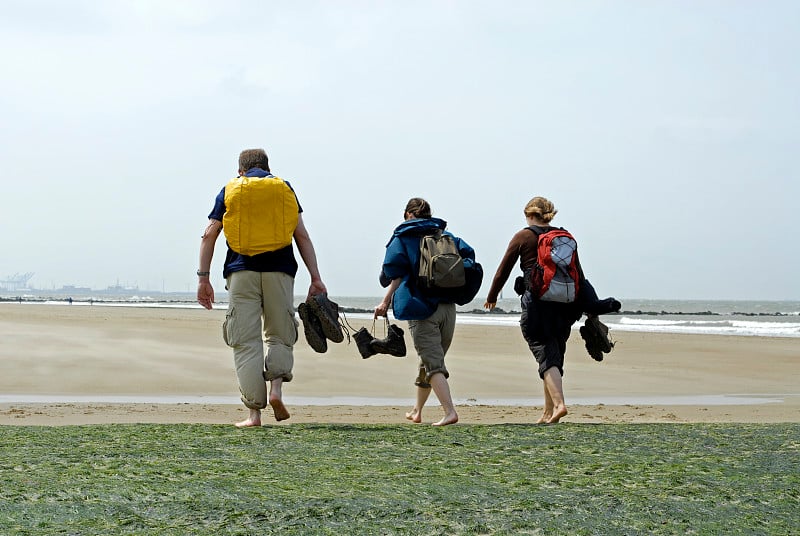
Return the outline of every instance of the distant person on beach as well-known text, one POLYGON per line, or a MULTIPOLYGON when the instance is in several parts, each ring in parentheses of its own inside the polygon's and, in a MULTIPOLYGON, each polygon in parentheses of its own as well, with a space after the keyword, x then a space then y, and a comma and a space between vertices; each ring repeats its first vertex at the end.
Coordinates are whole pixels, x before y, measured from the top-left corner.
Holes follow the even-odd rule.
POLYGON ((229 307, 223 327, 224 340, 233 350, 235 367, 242 401, 249 410, 249 417, 235 425, 239 427, 261 426, 261 410, 270 405, 277 421, 288 419, 290 415, 282 400, 282 383, 292 381, 293 347, 298 337, 298 327, 293 308, 294 280, 298 267, 291 244, 293 240, 311 277, 308 297, 327 292, 318 269, 315 250, 302 218, 302 209, 289 183, 271 175, 266 152, 262 149, 249 149, 241 152, 239 158, 238 177, 230 181, 218 194, 200 245, 197 300, 205 309, 211 309, 214 301, 214 291, 210 281, 210 269, 216 241, 224 226, 228 247, 223 273, 229 295, 229 307), (262 333, 267 345, 265 356, 262 333), (268 394, 266 382, 271 385, 268 394))
POLYGON ((578 294, 572 303, 563 303, 541 299, 533 296, 530 285, 532 271, 537 263, 538 240, 540 235, 554 228, 550 224, 557 212, 552 202, 542 197, 534 197, 525 205, 524 213, 528 227, 522 229, 513 236, 496 272, 484 306, 490 311, 496 307, 498 297, 518 259, 523 274, 515 283, 515 290, 521 297, 522 313, 520 319, 522 334, 539 365, 538 372, 543 381, 544 397, 544 411, 536 423, 556 423, 569 413, 564 398, 562 381, 566 344, 571 332, 571 326, 581 318, 583 312, 595 315, 619 310, 621 304, 612 298, 599 300, 594 289, 584 275, 575 249, 574 254, 579 279, 578 294))
MULTIPOLYGON (((416 403, 411 411, 406 413, 406 419, 416 423, 422 422, 422 411, 432 389, 436 395, 444 412, 444 417, 432 425, 441 426, 456 423, 458 418, 448 383, 449 373, 445 365, 444 359, 453 339, 456 319, 455 303, 449 300, 424 296, 414 281, 419 263, 421 237, 446 228, 446 221, 432 217, 431 206, 422 198, 412 198, 407 204, 403 214, 404 221, 395 229, 387 246, 380 276, 381 286, 388 287, 384 299, 375 309, 374 317, 386 316, 390 306, 397 320, 407 320, 415 348, 420 360, 417 380, 416 403)), ((474 263, 474 250, 463 240, 453 237, 464 262, 474 263)))

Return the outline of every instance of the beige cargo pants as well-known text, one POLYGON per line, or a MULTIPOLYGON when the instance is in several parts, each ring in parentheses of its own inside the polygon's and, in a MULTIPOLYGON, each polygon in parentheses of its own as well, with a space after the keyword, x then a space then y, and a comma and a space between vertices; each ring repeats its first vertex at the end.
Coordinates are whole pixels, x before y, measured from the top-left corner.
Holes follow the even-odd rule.
POLYGON ((298 338, 298 326, 293 309, 293 294, 294 278, 282 272, 255 272, 245 270, 231 273, 226 280, 229 294, 229 306, 223 326, 223 337, 227 345, 233 349, 235 369, 242 401, 250 409, 264 409, 267 405, 267 382, 280 377, 286 382, 292 381, 293 347, 298 338), (266 356, 264 350, 264 340, 267 346, 266 356))

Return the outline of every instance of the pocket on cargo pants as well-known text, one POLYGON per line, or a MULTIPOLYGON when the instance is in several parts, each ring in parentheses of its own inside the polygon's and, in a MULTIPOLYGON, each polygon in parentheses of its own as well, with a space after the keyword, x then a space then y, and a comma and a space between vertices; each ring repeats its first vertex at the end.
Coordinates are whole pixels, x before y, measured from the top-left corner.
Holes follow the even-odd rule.
POLYGON ((230 347, 234 347, 238 341, 235 331, 236 324, 235 319, 235 309, 230 306, 227 312, 225 320, 222 326, 222 334, 224 342, 230 347))

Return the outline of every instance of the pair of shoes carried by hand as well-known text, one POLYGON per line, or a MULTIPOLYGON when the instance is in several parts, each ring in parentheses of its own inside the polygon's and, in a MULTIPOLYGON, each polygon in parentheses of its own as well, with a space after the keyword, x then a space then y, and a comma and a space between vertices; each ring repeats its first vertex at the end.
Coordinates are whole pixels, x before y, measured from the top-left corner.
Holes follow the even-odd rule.
POLYGON ((325 353, 327 350, 327 341, 324 334, 320 320, 313 312, 306 302, 298 304, 298 313, 303 323, 304 333, 309 346, 315 351, 319 353, 325 353))
POLYGON ((303 323, 305 337, 310 347, 318 353, 323 353, 327 351, 327 340, 337 343, 343 342, 344 334, 339 319, 339 308, 337 304, 329 299, 326 293, 312 296, 298 306, 298 312, 303 323))
POLYGON ((608 327, 601 322, 597 316, 591 315, 586 318, 583 326, 580 327, 579 332, 585 343, 585 346, 590 356, 597 361, 602 361, 604 358, 604 353, 610 353, 614 346, 614 342, 610 339, 608 327))
POLYGON ((339 305, 328 298, 327 293, 322 293, 313 296, 306 302, 313 313, 319 318, 325 337, 335 343, 341 343, 344 339, 344 333, 339 318, 339 305))
POLYGON ((382 339, 377 339, 364 327, 361 328, 352 335, 356 342, 359 352, 364 360, 378 353, 387 354, 398 357, 404 357, 406 354, 406 348, 403 329, 393 324, 389 324, 388 319, 386 319, 387 325, 387 336, 382 339))

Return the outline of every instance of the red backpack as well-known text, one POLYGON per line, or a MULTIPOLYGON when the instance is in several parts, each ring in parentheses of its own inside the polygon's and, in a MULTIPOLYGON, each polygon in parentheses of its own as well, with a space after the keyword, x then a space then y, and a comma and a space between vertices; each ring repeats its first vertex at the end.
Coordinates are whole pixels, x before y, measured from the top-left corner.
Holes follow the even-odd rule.
POLYGON ((531 273, 530 286, 533 297, 545 301, 565 303, 572 303, 577 299, 580 277, 577 254, 577 242, 571 234, 562 228, 552 228, 546 231, 540 227, 532 226, 527 228, 538 236, 537 261, 531 273))

